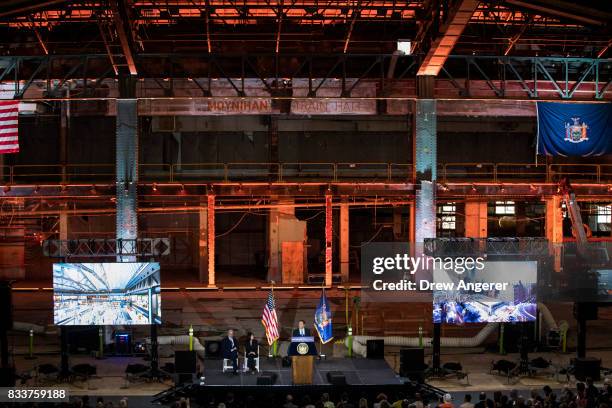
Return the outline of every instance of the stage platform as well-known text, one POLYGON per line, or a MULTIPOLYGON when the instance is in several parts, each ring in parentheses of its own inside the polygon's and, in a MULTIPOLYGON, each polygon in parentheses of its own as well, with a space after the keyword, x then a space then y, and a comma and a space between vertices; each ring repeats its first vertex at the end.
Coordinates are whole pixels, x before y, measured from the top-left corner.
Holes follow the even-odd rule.
MULTIPOLYGON (((332 371, 341 371, 345 376, 347 385, 397 385, 402 384, 399 377, 385 360, 337 358, 315 359, 313 385, 328 385, 327 374, 332 371)), ((204 371, 205 385, 242 386, 256 386, 258 375, 240 371, 239 375, 234 375, 230 372, 222 373, 222 360, 206 360, 204 371)), ((276 380, 275 385, 292 385, 291 367, 282 367, 282 358, 261 357, 260 364, 260 373, 276 373, 276 380)))

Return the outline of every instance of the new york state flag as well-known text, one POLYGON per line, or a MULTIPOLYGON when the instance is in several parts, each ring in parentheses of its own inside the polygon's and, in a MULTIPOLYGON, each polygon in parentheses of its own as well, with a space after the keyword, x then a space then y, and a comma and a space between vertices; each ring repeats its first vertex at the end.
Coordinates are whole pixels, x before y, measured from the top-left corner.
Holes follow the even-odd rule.
POLYGON ((333 339, 332 324, 332 314, 331 310, 330 305, 325 294, 325 289, 323 289, 321 295, 318 306, 315 311, 314 322, 315 328, 323 344, 327 343, 333 339))
POLYGON ((537 139, 537 153, 542 155, 563 156, 577 156, 582 157, 597 156, 612 153, 612 103, 608 102, 596 103, 573 103, 537 102, 537 109, 538 132, 537 139))

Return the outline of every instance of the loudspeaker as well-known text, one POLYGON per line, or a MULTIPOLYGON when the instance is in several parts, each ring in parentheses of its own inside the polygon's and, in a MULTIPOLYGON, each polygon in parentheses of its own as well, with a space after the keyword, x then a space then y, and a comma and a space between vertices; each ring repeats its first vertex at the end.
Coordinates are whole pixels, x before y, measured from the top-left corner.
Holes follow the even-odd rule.
POLYGON ((221 342, 216 340, 209 341, 207 340, 204 345, 205 345, 205 354, 206 358, 221 358, 221 352, 222 354, 221 346, 221 342))
POLYGON ((595 381, 599 381, 600 379, 601 360, 591 357, 586 357, 584 358, 576 358, 574 361, 575 377, 580 381, 585 381, 587 377, 591 377, 595 381))
POLYGON ((256 385, 274 385, 276 381, 277 377, 277 373, 265 372, 261 372, 257 377, 256 385))
POLYGON ((327 379, 329 383, 336 386, 340 386, 345 385, 347 384, 345 375, 340 371, 331 371, 327 373, 327 379))
POLYGON ((177 379, 178 384, 186 384, 193 383, 193 379, 194 375, 189 373, 185 373, 183 374, 178 374, 177 379))
POLYGON ((424 361, 425 357, 424 348, 402 348, 400 351, 400 376, 405 377, 418 382, 422 382, 424 379, 425 368, 427 367, 424 361))
POLYGON ((538 331, 534 330, 535 322, 523 322, 519 324, 510 324, 504 325, 504 346, 507 353, 515 353, 520 352, 523 345, 523 351, 531 352, 535 351, 534 348, 537 343, 534 334, 538 331))
POLYGON ((367 359, 384 359, 384 340, 367 340, 367 359))
POLYGON ((595 303, 574 303, 574 309, 573 307, 574 317, 578 320, 582 319, 585 320, 598 320, 598 305, 595 303))
POLYGON ((196 351, 175 351, 175 372, 181 374, 191 374, 196 373, 197 366, 196 361, 196 351))
POLYGON ((7 367, 5 368, 0 368, 0 387, 14 387, 16 382, 15 369, 14 367, 7 367))
POLYGON ((401 348, 400 351, 400 375, 403 376, 401 373, 406 371, 415 370, 422 370, 426 367, 424 361, 425 355, 424 348, 401 348))
POLYGON ((66 331, 67 341, 70 353, 88 353, 99 349, 99 328, 96 326, 62 326, 66 331))
POLYGON ((12 291, 11 286, 9 282, 0 282, 0 316, 2 316, 2 319, 0 319, 0 330, 8 330, 12 329, 13 325, 13 319, 12 296, 12 291))

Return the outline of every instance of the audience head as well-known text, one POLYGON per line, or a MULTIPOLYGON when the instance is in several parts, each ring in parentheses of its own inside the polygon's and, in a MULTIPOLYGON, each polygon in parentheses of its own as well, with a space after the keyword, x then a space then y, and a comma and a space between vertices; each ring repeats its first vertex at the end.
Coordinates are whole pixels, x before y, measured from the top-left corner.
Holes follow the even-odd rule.
POLYGON ((386 394, 382 393, 381 393, 377 395, 376 400, 379 402, 386 401, 387 399, 387 398, 386 394))

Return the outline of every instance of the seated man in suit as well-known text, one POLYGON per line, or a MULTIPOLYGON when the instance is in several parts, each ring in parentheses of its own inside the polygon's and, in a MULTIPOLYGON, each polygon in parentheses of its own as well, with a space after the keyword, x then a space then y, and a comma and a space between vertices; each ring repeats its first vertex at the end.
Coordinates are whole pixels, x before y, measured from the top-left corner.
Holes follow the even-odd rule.
POLYGON ((298 337, 311 336, 311 334, 310 329, 306 328, 305 325, 305 321, 301 320, 298 323, 298 328, 293 330, 292 337, 298 337))
POLYGON ((228 329, 227 335, 222 341, 222 350, 223 358, 227 359, 232 361, 233 371, 234 375, 238 374, 238 352, 239 344, 237 338, 234 337, 234 332, 232 329, 228 329))

